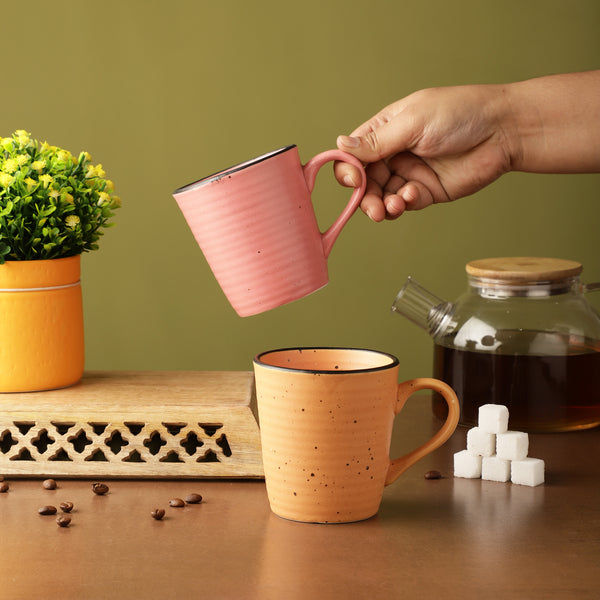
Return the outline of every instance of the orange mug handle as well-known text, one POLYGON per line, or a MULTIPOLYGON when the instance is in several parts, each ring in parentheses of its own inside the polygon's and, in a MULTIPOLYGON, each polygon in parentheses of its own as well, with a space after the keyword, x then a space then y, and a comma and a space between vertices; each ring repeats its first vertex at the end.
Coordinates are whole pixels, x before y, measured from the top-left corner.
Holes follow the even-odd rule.
POLYGON ((392 460, 389 466, 385 482, 386 486, 393 482, 413 464, 442 445, 454 432, 458 424, 460 412, 459 401, 453 389, 445 383, 439 380, 431 378, 417 378, 398 384, 397 400, 394 412, 396 416, 400 412, 407 400, 413 393, 425 389, 431 389, 440 394, 446 401, 449 411, 445 422, 432 438, 414 450, 399 458, 392 460))

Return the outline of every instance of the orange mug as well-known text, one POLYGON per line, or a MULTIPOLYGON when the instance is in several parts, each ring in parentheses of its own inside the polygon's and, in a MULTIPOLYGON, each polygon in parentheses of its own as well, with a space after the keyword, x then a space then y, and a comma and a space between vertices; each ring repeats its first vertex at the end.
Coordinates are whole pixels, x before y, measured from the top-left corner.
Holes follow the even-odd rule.
POLYGON ((267 492, 271 509, 276 515, 290 520, 318 523, 337 523, 364 520, 377 514, 385 487, 394 481, 413 464, 443 444, 454 433, 459 417, 459 404, 455 393, 447 384, 435 379, 426 378, 414 379, 398 384, 399 360, 392 355, 367 349, 332 348, 291 348, 265 352, 255 357, 254 367, 263 459, 267 492), (389 458, 393 421, 411 394, 422 389, 436 390, 446 401, 449 409, 446 421, 430 440, 404 456, 393 460, 389 458))
POLYGON ((305 164, 301 164, 297 147, 292 145, 261 156, 178 189, 173 195, 217 280, 232 306, 241 317, 257 314, 301 298, 328 284, 327 258, 341 230, 358 207, 365 192, 366 177, 362 164, 353 156, 338 150, 330 150, 317 155, 305 164), (319 230, 311 198, 318 170, 326 163, 335 160, 352 163, 362 174, 361 186, 356 188, 342 213, 324 233, 319 230))

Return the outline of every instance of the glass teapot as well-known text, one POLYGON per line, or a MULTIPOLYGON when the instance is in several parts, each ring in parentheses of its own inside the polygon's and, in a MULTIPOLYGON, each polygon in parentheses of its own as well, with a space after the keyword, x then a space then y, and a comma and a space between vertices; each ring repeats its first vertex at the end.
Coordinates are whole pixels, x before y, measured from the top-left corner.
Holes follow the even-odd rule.
MULTIPOLYGON (((600 424, 600 317, 583 294, 600 288, 600 283, 583 285, 580 281, 582 265, 575 261, 546 258, 507 257, 471 261, 466 266, 468 285, 466 292, 453 303, 441 299, 428 291, 410 277, 396 297, 392 309, 426 330, 434 340, 434 376, 454 387, 461 404, 461 424, 476 425, 479 406, 489 403, 506 405, 509 409, 509 428, 524 431, 564 431, 589 428, 600 424)), ((433 395, 433 413, 443 419, 445 403, 433 395)))

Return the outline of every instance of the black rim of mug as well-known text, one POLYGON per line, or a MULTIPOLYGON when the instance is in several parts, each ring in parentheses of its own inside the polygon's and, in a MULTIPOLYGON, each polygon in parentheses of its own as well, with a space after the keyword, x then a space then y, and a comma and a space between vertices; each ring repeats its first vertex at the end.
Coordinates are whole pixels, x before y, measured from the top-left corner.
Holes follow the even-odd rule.
POLYGON ((179 188, 173 194, 177 194, 195 189, 211 182, 217 181, 225 177, 230 176, 234 173, 240 171, 278 155, 297 147, 293 144, 292 144, 264 154, 257 157, 233 166, 229 168, 200 179, 179 188))
POLYGON ((366 373, 385 370, 399 366, 399 359, 395 356, 386 352, 367 348, 360 348, 338 347, 326 346, 318 347, 292 347, 275 349, 262 352, 254 357, 253 363, 266 368, 291 372, 316 374, 320 373, 325 374, 345 374, 366 373), (270 364, 262 361, 263 357, 280 353, 297 352, 301 353, 303 352, 320 351, 342 351, 361 352, 379 355, 379 356, 388 358, 390 362, 377 366, 354 369, 304 369, 291 366, 270 364))

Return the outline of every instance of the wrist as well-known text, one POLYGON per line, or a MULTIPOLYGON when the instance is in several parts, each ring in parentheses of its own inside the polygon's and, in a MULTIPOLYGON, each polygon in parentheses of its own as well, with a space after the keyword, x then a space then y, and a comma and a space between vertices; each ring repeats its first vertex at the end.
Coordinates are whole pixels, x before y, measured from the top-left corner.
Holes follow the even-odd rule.
POLYGON ((524 103, 517 83, 491 86, 490 102, 492 115, 506 161, 508 171, 517 171, 524 170, 525 158, 525 140, 534 135, 539 126, 528 109, 524 109, 524 103))
POLYGON ((507 145, 511 161, 511 170, 544 173, 571 173, 598 172, 600 168, 600 102, 600 71, 545 76, 501 86, 506 103, 504 115, 501 121, 506 131, 507 145))

